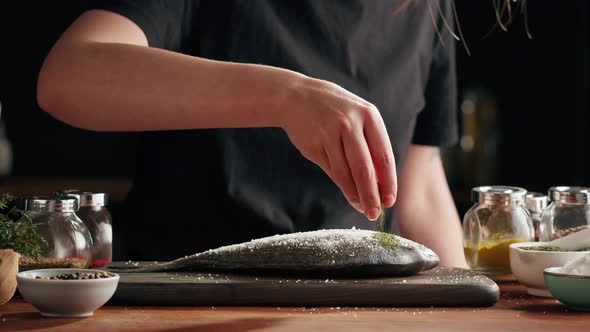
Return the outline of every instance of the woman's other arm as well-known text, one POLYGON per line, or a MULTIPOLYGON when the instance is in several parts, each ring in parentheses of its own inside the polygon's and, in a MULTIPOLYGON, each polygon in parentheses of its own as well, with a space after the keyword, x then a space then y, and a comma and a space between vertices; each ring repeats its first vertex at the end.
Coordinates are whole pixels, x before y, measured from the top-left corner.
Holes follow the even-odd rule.
POLYGON ((419 145, 411 145, 400 176, 399 185, 399 194, 396 206, 396 215, 402 236, 412 239, 427 246, 436 252, 440 256, 442 266, 451 266, 467 268, 467 264, 464 257, 462 232, 460 220, 449 189, 439 152, 438 147, 419 145))

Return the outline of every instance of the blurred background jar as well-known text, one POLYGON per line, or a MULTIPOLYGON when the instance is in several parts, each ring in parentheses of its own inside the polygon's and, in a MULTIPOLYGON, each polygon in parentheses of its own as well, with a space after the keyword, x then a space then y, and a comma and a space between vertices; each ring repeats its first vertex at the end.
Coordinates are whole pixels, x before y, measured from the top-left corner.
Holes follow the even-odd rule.
POLYGON ((525 197, 527 192, 524 188, 504 186, 482 186, 473 188, 471 198, 474 204, 465 214, 463 223, 464 239, 464 250, 467 262, 473 270, 485 273, 510 273, 509 245, 518 242, 529 242, 534 240, 534 232, 531 215, 525 206, 525 197))
POLYGON ((534 241, 539 241, 540 235, 540 227, 542 214, 543 210, 547 207, 548 199, 546 195, 541 193, 535 192, 528 192, 526 196, 525 205, 531 214, 533 224, 534 232, 534 241))
POLYGON ((92 239, 89 230, 75 213, 78 208, 78 201, 74 198, 49 197, 35 197, 27 198, 22 201, 23 208, 34 224, 45 241, 41 254, 42 258, 39 262, 27 257, 22 257, 19 264, 19 270, 26 270, 44 268, 86 268, 90 266, 92 250, 92 239))
POLYGON ((588 228, 590 224, 590 188, 586 187, 570 186, 556 186, 549 189, 550 204, 543 210, 540 232, 540 241, 550 241, 584 229, 588 228))
POLYGON ((112 218, 110 213, 106 206, 107 204, 107 193, 86 192, 75 190, 63 190, 57 194, 64 197, 72 197, 77 199, 80 206, 77 214, 89 230, 93 241, 93 250, 92 254, 91 267, 100 267, 108 264, 112 262, 112 218))

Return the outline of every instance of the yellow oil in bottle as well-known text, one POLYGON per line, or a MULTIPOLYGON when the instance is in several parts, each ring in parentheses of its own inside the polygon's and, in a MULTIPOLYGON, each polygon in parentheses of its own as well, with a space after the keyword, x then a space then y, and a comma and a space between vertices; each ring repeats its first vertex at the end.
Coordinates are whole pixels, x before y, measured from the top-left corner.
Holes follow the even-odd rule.
POLYGON ((465 256, 472 269, 480 272, 489 273, 510 273, 509 247, 512 243, 525 242, 527 240, 513 239, 508 239, 499 241, 490 240, 476 248, 470 247, 464 247, 465 256))

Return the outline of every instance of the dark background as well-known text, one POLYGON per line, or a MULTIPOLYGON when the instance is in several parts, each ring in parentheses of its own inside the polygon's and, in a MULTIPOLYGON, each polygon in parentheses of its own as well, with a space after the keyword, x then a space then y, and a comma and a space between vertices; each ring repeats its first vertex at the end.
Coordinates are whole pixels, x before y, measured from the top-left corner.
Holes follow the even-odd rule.
MULTIPOLYGON (((507 33, 498 29, 488 34, 496 22, 491 0, 456 0, 459 17, 471 56, 460 43, 457 48, 460 106, 459 116, 462 126, 462 144, 444 152, 444 156, 449 180, 461 216, 470 204, 468 195, 470 187, 486 184, 518 185, 534 191, 545 191, 552 185, 590 185, 587 151, 589 122, 588 116, 589 40, 590 3, 586 0, 568 1, 529 1, 528 15, 532 39, 527 38, 522 15, 516 16, 507 33)), ((136 135, 132 133, 100 133, 84 131, 62 124, 38 109, 35 99, 35 81, 42 61, 51 46, 73 19, 86 8, 87 1, 49 1, 37 2, 23 1, 9 6, 4 1, 0 8, 0 99, 3 103, 2 119, 6 123, 8 136, 13 146, 14 161, 11 175, 3 180, 30 178, 63 178, 128 179, 133 175, 136 135)))

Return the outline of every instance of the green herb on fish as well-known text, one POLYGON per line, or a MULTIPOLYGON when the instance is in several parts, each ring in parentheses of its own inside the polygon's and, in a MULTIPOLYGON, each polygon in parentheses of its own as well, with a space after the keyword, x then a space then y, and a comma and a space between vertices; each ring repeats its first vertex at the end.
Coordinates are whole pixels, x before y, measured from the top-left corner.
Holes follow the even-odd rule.
POLYGON ((378 232, 373 235, 373 239, 374 238, 378 241, 380 245, 386 248, 394 250, 399 248, 400 242, 396 235, 382 232, 378 232))

